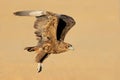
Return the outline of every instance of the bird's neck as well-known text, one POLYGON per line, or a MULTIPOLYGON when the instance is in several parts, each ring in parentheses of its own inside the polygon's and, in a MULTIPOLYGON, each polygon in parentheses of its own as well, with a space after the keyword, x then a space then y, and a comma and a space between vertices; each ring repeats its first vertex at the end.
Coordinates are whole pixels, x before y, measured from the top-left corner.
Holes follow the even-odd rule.
POLYGON ((55 46, 54 47, 53 54, 57 54, 67 51, 65 48, 65 42, 61 41, 57 41, 55 46))

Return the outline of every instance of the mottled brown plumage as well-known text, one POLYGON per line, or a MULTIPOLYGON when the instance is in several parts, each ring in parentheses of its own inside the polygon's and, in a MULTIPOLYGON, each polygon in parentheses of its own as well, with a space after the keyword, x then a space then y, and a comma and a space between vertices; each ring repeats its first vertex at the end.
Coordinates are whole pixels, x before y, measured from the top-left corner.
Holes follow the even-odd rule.
POLYGON ((37 19, 34 24, 34 28, 36 29, 35 33, 37 37, 38 43, 36 46, 31 47, 27 47, 24 49, 30 52, 35 51, 36 51, 37 55, 36 57, 36 61, 38 64, 38 72, 42 71, 41 70, 40 62, 41 64, 47 56, 48 57, 51 54, 57 54, 68 51, 70 49, 72 49, 72 45, 68 43, 64 42, 64 39, 68 31, 72 28, 75 23, 74 19, 71 17, 66 15, 58 14, 47 11, 17 11, 19 12, 15 12, 14 14, 20 16, 36 16, 37 19))

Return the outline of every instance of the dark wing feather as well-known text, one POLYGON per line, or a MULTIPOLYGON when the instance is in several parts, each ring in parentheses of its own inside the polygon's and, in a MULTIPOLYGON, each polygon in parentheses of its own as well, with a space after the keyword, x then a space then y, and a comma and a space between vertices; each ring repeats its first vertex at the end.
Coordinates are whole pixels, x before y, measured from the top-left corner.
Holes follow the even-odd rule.
POLYGON ((57 40, 64 40, 65 37, 67 33, 75 24, 75 22, 73 18, 69 16, 65 15, 60 15, 59 17, 59 21, 57 29, 57 40))

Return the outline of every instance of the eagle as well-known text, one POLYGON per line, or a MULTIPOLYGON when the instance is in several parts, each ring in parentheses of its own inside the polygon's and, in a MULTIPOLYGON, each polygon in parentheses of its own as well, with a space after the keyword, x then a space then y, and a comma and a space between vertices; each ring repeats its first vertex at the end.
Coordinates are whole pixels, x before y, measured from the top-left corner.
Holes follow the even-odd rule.
POLYGON ((37 10, 28 10, 24 11, 20 11, 14 12, 14 15, 19 16, 32 16, 36 17, 36 21, 34 23, 34 27, 36 31, 34 32, 37 38, 38 42, 36 46, 28 47, 24 48, 29 52, 31 52, 35 51, 37 53, 35 59, 35 60, 37 63, 38 64, 37 69, 38 73, 42 71, 42 64, 45 59, 51 54, 57 54, 65 52, 69 50, 73 50, 73 48, 71 44, 66 42, 64 42, 65 37, 67 33, 75 24, 75 20, 71 17, 67 15, 54 13, 49 11, 37 10))

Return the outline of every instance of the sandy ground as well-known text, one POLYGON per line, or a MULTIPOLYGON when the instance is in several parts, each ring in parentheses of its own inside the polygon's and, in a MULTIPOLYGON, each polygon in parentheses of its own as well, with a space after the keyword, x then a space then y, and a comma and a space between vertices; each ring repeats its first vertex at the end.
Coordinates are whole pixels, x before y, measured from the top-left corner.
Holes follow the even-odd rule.
POLYGON ((0 80, 120 80, 120 26, 120 5, 118 0, 75 0, 22 0, 1 0, 0 5, 0 80), (14 12, 19 10, 46 10, 58 13, 62 13, 65 14, 72 16, 76 21, 76 25, 70 31, 67 35, 65 41, 70 43, 74 45, 75 50, 73 51, 69 51, 65 53, 57 55, 51 55, 44 63, 44 67, 43 71, 39 74, 36 72, 36 68, 37 64, 34 61, 35 53, 27 53, 29 52, 22 50, 25 48, 23 47, 34 45, 37 43, 36 38, 33 33, 34 33, 33 25, 35 18, 33 17, 17 17, 12 14, 14 12))

